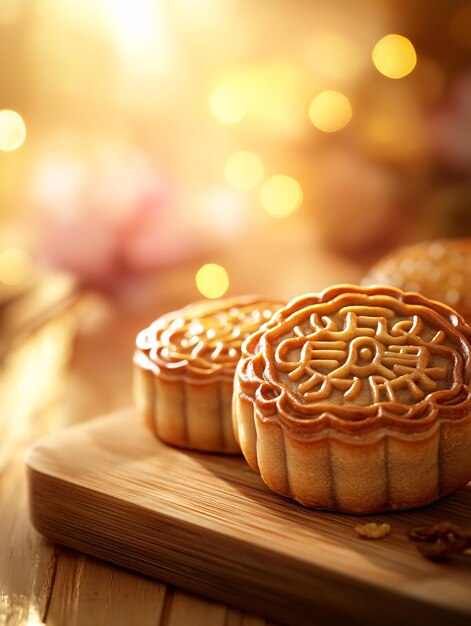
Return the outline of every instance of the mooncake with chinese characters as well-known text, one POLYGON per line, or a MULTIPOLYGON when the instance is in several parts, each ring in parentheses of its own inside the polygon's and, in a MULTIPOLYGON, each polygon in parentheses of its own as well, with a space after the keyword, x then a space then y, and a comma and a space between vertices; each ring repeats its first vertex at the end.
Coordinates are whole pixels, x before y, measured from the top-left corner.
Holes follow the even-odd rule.
POLYGON ((251 296, 227 299, 199 302, 163 316, 137 335, 134 359, 134 393, 137 406, 146 423, 159 438, 172 445, 203 451, 235 453, 241 452, 233 434, 231 410, 234 374, 242 343, 248 335, 262 326, 282 304, 251 296))
POLYGON ((296 298, 275 314, 269 323, 246 339, 235 377, 234 400, 234 428, 244 456, 271 489, 310 507, 360 514, 410 508, 426 504, 465 485, 471 478, 471 459, 470 328, 461 316, 447 306, 414 293, 407 293, 391 287, 362 287, 342 285, 332 287, 319 294, 309 294, 296 298))

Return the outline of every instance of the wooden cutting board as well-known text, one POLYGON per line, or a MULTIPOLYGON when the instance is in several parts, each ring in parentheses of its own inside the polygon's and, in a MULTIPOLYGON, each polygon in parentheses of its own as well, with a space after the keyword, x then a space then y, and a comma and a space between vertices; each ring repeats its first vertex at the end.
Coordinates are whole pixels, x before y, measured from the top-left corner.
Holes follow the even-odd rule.
POLYGON ((270 492, 242 458, 186 452, 163 445, 145 430, 132 410, 126 410, 51 435, 35 445, 26 455, 32 521, 38 530, 52 540, 178 586, 287 624, 414 625, 471 624, 471 558, 464 555, 443 563, 430 562, 419 555, 414 545, 405 534, 410 527, 446 520, 471 527, 471 485, 433 505, 412 511, 360 517, 310 510, 270 492), (389 522, 392 528, 391 535, 376 541, 362 539, 353 531, 356 524, 369 521, 389 522))

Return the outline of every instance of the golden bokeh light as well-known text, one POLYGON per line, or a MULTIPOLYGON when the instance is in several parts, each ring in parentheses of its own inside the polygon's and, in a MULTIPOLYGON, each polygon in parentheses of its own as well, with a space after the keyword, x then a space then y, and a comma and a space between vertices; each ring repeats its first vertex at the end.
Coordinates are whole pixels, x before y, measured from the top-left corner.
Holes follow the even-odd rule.
POLYGON ((220 77, 220 85, 229 85, 242 96, 244 105, 243 119, 249 127, 258 133, 269 133, 274 136, 289 138, 303 137, 306 129, 306 121, 304 117, 304 102, 306 91, 306 71, 300 65, 290 62, 281 62, 277 61, 266 63, 251 63, 229 66, 225 69, 220 77))
POLYGON ((312 101, 309 108, 309 116, 314 126, 324 132, 335 132, 345 127, 350 121, 352 117, 352 108, 349 99, 343 94, 337 91, 329 90, 325 90, 318 94, 312 101))
POLYGON ((224 172, 226 180, 231 187, 237 191, 242 192, 248 191, 257 186, 263 177, 264 170, 262 160, 256 154, 246 151, 237 151, 230 156, 226 162, 224 172))
POLYGON ((263 185, 260 191, 260 202, 267 213, 272 217, 280 219, 287 217, 295 212, 301 206, 303 199, 303 194, 302 189, 298 181, 291 177, 284 175, 275 175, 267 180, 263 185))
POLYGON ((379 72, 388 77, 394 79, 399 79, 404 77, 411 73, 415 67, 417 62, 417 57, 415 49, 410 40, 403 36, 396 34, 388 34, 378 41, 373 50, 372 55, 373 62, 379 72))
POLYGON ((17 112, 6 109, 0 111, 0 150, 7 151, 12 151, 20 147, 24 143, 26 135, 26 128, 22 117, 17 112))
POLYGON ((201 294, 207 298, 213 299, 221 297, 225 294, 229 286, 229 280, 227 272, 221 265, 210 263, 202 266, 198 271, 195 278, 196 285, 201 294))
POLYGON ((17 247, 10 247, 0 251, 0 282, 10 286, 18 285, 26 281, 31 275, 33 268, 33 261, 31 256, 27 251, 17 247))
POLYGON ((230 85, 222 85, 210 95, 209 105, 211 112, 216 119, 223 124, 228 125, 234 125, 241 121, 246 112, 247 106, 245 97, 241 90, 234 86, 230 85))

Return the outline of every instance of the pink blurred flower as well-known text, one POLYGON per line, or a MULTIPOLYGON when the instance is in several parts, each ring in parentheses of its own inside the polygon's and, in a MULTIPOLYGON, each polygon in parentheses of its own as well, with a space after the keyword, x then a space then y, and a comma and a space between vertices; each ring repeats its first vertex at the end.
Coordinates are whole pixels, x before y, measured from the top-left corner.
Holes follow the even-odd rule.
POLYGON ((98 149, 87 159, 80 158, 72 151, 50 151, 40 156, 34 169, 29 196, 38 213, 40 230, 40 255, 48 264, 74 273, 83 283, 105 286, 113 285, 122 278, 131 274, 151 271, 185 258, 191 251, 191 238, 179 219, 172 187, 153 163, 143 152, 127 145, 105 145, 98 149))

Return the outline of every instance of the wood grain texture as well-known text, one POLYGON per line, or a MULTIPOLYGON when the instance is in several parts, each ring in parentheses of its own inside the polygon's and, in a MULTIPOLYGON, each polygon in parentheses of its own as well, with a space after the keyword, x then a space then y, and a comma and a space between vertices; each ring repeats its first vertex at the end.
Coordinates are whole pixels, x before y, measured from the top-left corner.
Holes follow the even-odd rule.
MULTIPOLYGON (((346 620, 353 625, 377 624, 379 613, 383 624, 469 624, 471 619, 471 567, 465 557, 443 565, 423 560, 405 534, 410 527, 447 519, 461 525, 471 525, 471 490, 469 486, 433 505, 418 510, 364 517, 362 521, 388 521, 393 532, 382 541, 368 542, 353 532, 359 517, 308 510, 267 490, 256 473, 252 472, 242 459, 185 452, 159 443, 140 423, 131 409, 53 435, 36 444, 27 455, 32 519, 38 530, 55 541, 198 593, 289 624, 336 624, 346 620)), ((228 621, 228 613, 215 607, 204 611, 214 625, 228 621)), ((162 608, 162 622, 172 624, 176 614, 185 615, 185 601, 174 602, 171 620, 165 617, 166 609, 162 608)))
MULTIPOLYGON (((148 313, 137 316, 126 315, 100 296, 82 293, 76 301, 62 298, 62 286, 56 290, 52 281, 48 289, 38 285, 41 296, 27 294, 3 305, 0 315, 0 626, 35 626, 41 624, 56 626, 102 626, 126 624, 144 626, 188 626, 179 620, 181 601, 186 607, 186 614, 194 612, 209 626, 213 626, 214 603, 143 576, 52 543, 36 532, 29 519, 25 469, 23 461, 24 449, 38 438, 75 422, 86 420, 101 411, 125 405, 130 401, 131 361, 129 356, 135 333, 149 317, 148 313), (58 296, 57 306, 51 307, 51 292, 58 296)), ((265 626, 266 621, 223 606, 228 626, 265 626)))
POLYGON ((41 622, 45 616, 54 579, 57 557, 54 546, 42 539, 31 525, 27 516, 27 496, 22 456, 24 447, 32 442, 39 433, 44 434, 50 431, 53 409, 61 387, 62 376, 70 355, 73 338, 74 321, 69 310, 54 315, 51 319, 14 342, 15 349, 9 352, 0 367, 0 544, 0 624, 16 625, 41 622))
POLYGON ((114 626, 126 626, 134 623, 137 616, 140 626, 154 626, 160 623, 163 611, 166 591, 165 586, 156 584, 152 581, 127 571, 122 571, 115 575, 116 568, 109 564, 66 549, 62 549, 56 572, 56 582, 52 592, 47 614, 47 622, 50 626, 65 624, 69 626, 88 626, 92 619, 94 624, 106 624, 112 614, 114 626))

